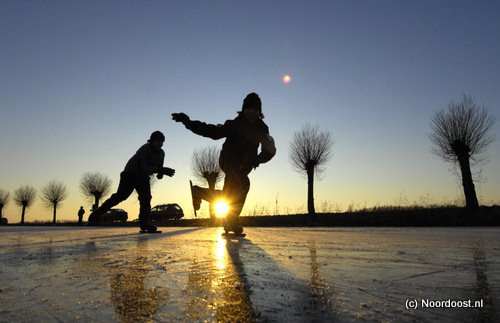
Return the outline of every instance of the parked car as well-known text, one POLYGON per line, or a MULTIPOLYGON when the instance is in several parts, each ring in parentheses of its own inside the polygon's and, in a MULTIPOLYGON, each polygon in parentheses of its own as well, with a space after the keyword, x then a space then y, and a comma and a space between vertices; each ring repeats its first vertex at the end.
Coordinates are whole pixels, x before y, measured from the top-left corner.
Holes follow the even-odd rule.
POLYGON ((171 219, 174 220, 178 220, 184 216, 182 208, 176 203, 170 204, 164 204, 155 206, 151 210, 150 217, 152 222, 164 222, 171 219))
POLYGON ((111 209, 104 214, 102 216, 102 224, 111 224, 117 222, 126 223, 126 222, 128 218, 128 214, 125 210, 116 208, 112 209, 111 209))

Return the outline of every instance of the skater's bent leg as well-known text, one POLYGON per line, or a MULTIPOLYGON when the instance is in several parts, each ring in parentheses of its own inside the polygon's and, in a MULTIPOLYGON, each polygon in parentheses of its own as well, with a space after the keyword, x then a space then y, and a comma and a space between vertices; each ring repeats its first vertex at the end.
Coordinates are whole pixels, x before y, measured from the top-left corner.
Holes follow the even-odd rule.
POLYGON ((133 182, 133 178, 129 174, 122 172, 120 176, 120 182, 116 193, 115 193, 98 208, 93 212, 100 214, 104 213, 121 202, 125 200, 130 196, 133 191, 134 187, 133 182))
POLYGON ((196 198, 199 198, 208 202, 213 202, 218 199, 221 195, 221 191, 219 190, 212 190, 208 188, 198 187, 200 186, 194 186, 195 190, 196 198))
POLYGON ((141 228, 148 226, 150 223, 151 199, 152 198, 151 193, 149 177, 139 179, 136 186, 136 190, 138 194, 138 198, 140 203, 139 221, 141 228))
POLYGON ((226 223, 225 227, 232 231, 239 226, 239 217, 244 206, 246 199, 248 193, 250 188, 250 183, 249 178, 245 175, 240 176, 234 176, 226 177, 223 190, 223 194, 227 197, 230 202, 230 208, 229 212, 227 216, 226 223))

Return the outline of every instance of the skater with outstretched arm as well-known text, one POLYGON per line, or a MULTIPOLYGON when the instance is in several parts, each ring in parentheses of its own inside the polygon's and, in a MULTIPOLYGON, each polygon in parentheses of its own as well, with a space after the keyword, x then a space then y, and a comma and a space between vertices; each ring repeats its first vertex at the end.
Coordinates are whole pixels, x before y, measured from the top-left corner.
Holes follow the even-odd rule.
POLYGON ((98 225, 102 216, 112 207, 125 200, 130 196, 134 189, 137 191, 140 205, 139 221, 141 232, 149 233, 153 233, 157 232, 157 227, 150 223, 151 198, 150 176, 156 173, 159 180, 165 175, 172 177, 175 173, 174 169, 163 167, 165 154, 162 147, 166 137, 159 131, 155 131, 151 135, 147 143, 140 147, 138 151, 130 159, 126 165, 124 170, 120 175, 120 182, 116 193, 114 194, 99 207, 92 212, 89 217, 89 225, 98 225))
POLYGON ((274 141, 270 135, 268 127, 263 120, 262 105, 260 98, 257 93, 250 93, 244 99, 241 111, 235 119, 226 121, 221 125, 214 125, 192 120, 184 113, 172 113, 172 120, 183 123, 187 129, 198 135, 216 140, 226 138, 219 156, 220 169, 225 173, 223 189, 215 194, 211 190, 197 186, 192 186, 193 205, 198 211, 202 199, 212 202, 219 198, 225 199, 229 205, 229 209, 224 227, 226 233, 233 232, 239 236, 244 231, 239 222, 239 217, 245 202, 250 186, 248 175, 252 170, 272 159, 276 152, 274 141), (261 152, 257 151, 261 145, 261 152))

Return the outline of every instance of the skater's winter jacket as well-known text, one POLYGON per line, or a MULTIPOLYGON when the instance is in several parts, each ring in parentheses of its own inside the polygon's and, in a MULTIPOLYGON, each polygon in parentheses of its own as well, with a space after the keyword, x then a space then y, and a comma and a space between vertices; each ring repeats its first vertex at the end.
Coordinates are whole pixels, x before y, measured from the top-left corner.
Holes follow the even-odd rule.
POLYGON ((248 175, 253 168, 272 159, 276 152, 273 138, 269 134, 268 126, 260 119, 254 122, 250 122, 241 114, 232 120, 228 120, 223 124, 215 125, 202 122, 190 120, 185 123, 186 128, 199 135, 217 140, 217 139, 226 138, 221 151, 219 161, 220 167, 225 173, 232 172, 248 175), (260 154, 258 152, 259 145, 262 145, 260 154))

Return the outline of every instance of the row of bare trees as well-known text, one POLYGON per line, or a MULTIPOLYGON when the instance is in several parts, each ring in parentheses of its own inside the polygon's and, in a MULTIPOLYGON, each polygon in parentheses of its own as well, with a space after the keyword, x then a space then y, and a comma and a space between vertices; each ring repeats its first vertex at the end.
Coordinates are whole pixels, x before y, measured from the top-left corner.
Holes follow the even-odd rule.
MULTIPOLYGON (((94 205, 98 206, 101 198, 109 194, 112 182, 108 177, 97 172, 84 173, 80 183, 80 189, 84 196, 94 199, 94 205)), ((54 179, 42 188, 40 197, 45 206, 52 209, 53 213, 53 217, 52 221, 55 225, 57 217, 57 209, 61 206, 63 201, 69 196, 68 190, 65 184, 54 179)), ((38 194, 37 190, 33 186, 27 185, 23 185, 14 191, 13 201, 21 208, 21 224, 24 224, 26 211, 30 207, 34 204, 38 194)), ((10 202, 10 193, 0 189, 0 224, 3 214, 3 208, 10 202)))
MULTIPOLYGON (((53 223, 56 223, 56 211, 60 206, 62 201, 68 197, 68 191, 65 184, 54 180, 50 182, 41 189, 41 198, 45 206, 53 209, 53 223)), ((14 191, 14 200, 16 204, 22 208, 21 219, 21 224, 24 224, 26 210, 33 204, 37 196, 37 192, 35 188, 29 185, 23 185, 14 191)), ((1 222, 3 208, 10 201, 10 196, 9 192, 0 189, 0 220, 1 222)))
MULTIPOLYGON (((485 107, 479 106, 470 96, 464 95, 461 102, 451 101, 446 109, 442 109, 436 112, 431 121, 431 132, 428 136, 433 144, 432 152, 447 162, 459 167, 466 207, 470 209, 478 209, 479 205, 471 169, 471 166, 482 165, 486 160, 486 148, 495 140, 492 131, 495 120, 485 107)), ((318 128, 307 125, 301 130, 296 132, 290 146, 290 159, 293 166, 298 172, 306 174, 308 182, 308 214, 315 214, 313 192, 314 174, 318 175, 324 170, 323 166, 331 158, 333 143, 331 139, 331 134, 327 131, 320 132, 318 128)))
MULTIPOLYGON (((466 207, 470 209, 477 209, 479 205, 472 175, 471 166, 483 164, 486 160, 486 149, 494 140, 492 129, 495 120, 485 107, 480 107, 470 96, 464 95, 461 102, 450 101, 447 109, 437 111, 431 121, 432 132, 428 135, 434 145, 432 152, 444 160, 459 167, 465 199, 466 207)), ((295 170, 306 175, 308 184, 308 214, 315 215, 314 200, 314 179, 324 170, 324 166, 332 155, 333 143, 331 133, 327 131, 319 131, 320 128, 308 125, 296 132, 290 145, 289 158, 295 170)))

